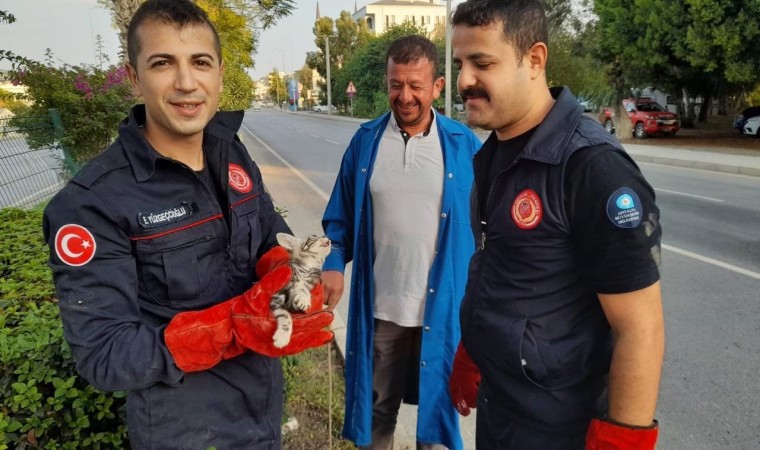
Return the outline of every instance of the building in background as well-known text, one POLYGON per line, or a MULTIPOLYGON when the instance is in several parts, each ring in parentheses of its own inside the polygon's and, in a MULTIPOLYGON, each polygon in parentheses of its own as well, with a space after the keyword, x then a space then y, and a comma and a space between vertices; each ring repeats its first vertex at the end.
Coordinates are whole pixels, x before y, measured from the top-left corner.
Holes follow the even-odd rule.
POLYGON ((446 24, 446 3, 438 0, 381 0, 370 3, 355 11, 351 18, 355 20, 366 19, 369 30, 378 35, 383 34, 386 29, 396 25, 400 25, 405 22, 409 22, 414 25, 423 26, 428 32, 432 32, 437 24, 446 24))

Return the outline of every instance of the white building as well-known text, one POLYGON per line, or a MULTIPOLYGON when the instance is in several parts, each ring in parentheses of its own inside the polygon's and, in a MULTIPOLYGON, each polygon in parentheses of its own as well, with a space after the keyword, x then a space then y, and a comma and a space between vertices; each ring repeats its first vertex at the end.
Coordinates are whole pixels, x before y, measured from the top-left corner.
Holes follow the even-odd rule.
POLYGON ((352 16, 354 20, 366 19, 369 30, 378 35, 383 34, 387 28, 407 22, 419 26, 424 26, 428 32, 432 32, 437 24, 446 24, 446 3, 438 0, 381 0, 369 4, 355 11, 352 16))

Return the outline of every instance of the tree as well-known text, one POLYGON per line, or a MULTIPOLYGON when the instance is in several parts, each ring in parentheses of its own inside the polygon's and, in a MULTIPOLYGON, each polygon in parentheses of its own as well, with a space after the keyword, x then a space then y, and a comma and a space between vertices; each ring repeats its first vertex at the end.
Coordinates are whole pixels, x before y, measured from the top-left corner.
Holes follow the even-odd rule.
POLYGON ((268 75, 268 83, 269 85, 268 92, 272 100, 277 102, 277 108, 281 107, 281 103, 287 99, 287 89, 285 84, 285 80, 281 77, 278 69, 275 66, 272 71, 268 75))
POLYGON ((219 35, 222 49, 222 58, 225 68, 222 93, 220 97, 220 109, 227 110, 247 109, 254 99, 253 82, 247 74, 245 69, 253 67, 253 60, 251 54, 253 50, 253 34, 247 26, 246 18, 240 14, 227 7, 225 0, 197 0, 197 4, 206 11, 211 21, 215 26, 219 35))
POLYGON ((118 31, 121 50, 120 48, 119 56, 124 63, 127 59, 127 34, 129 22, 134 13, 145 0, 98 0, 99 5, 111 11, 112 24, 118 31))
POLYGON ((15 16, 5 11, 0 10, 0 22, 6 23, 8 24, 12 23, 16 21, 15 16))
POLYGON ((306 109, 310 109, 312 105, 312 101, 311 90, 314 82, 313 77, 313 70, 308 65, 304 64, 300 70, 296 71, 296 78, 301 87, 300 97, 304 100, 304 106, 306 109))

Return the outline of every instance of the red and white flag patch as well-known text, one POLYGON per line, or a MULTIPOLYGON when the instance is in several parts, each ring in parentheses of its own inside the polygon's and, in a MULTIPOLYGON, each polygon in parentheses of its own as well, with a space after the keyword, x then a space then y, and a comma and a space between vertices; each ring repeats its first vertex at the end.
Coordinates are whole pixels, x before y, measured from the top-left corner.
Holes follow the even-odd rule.
POLYGON ((63 226, 57 231, 55 239, 55 250, 58 257, 66 264, 72 266, 81 266, 87 264, 94 256, 96 249, 96 243, 93 235, 85 228, 79 225, 73 224, 68 224, 63 226))

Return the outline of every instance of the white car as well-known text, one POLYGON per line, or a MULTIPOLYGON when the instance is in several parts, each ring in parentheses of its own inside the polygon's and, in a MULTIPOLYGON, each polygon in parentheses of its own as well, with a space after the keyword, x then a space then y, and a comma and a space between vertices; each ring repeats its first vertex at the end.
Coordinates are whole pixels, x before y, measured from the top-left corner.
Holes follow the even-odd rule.
POLYGON ((744 123, 743 133, 747 135, 752 135, 760 137, 760 133, 758 131, 760 128, 760 116, 756 116, 749 119, 744 123))
MULTIPOLYGON (((327 112, 327 106, 325 105, 315 105, 312 109, 313 111, 318 112, 327 112)), ((331 111, 336 113, 337 109, 333 104, 331 107, 331 111)))

